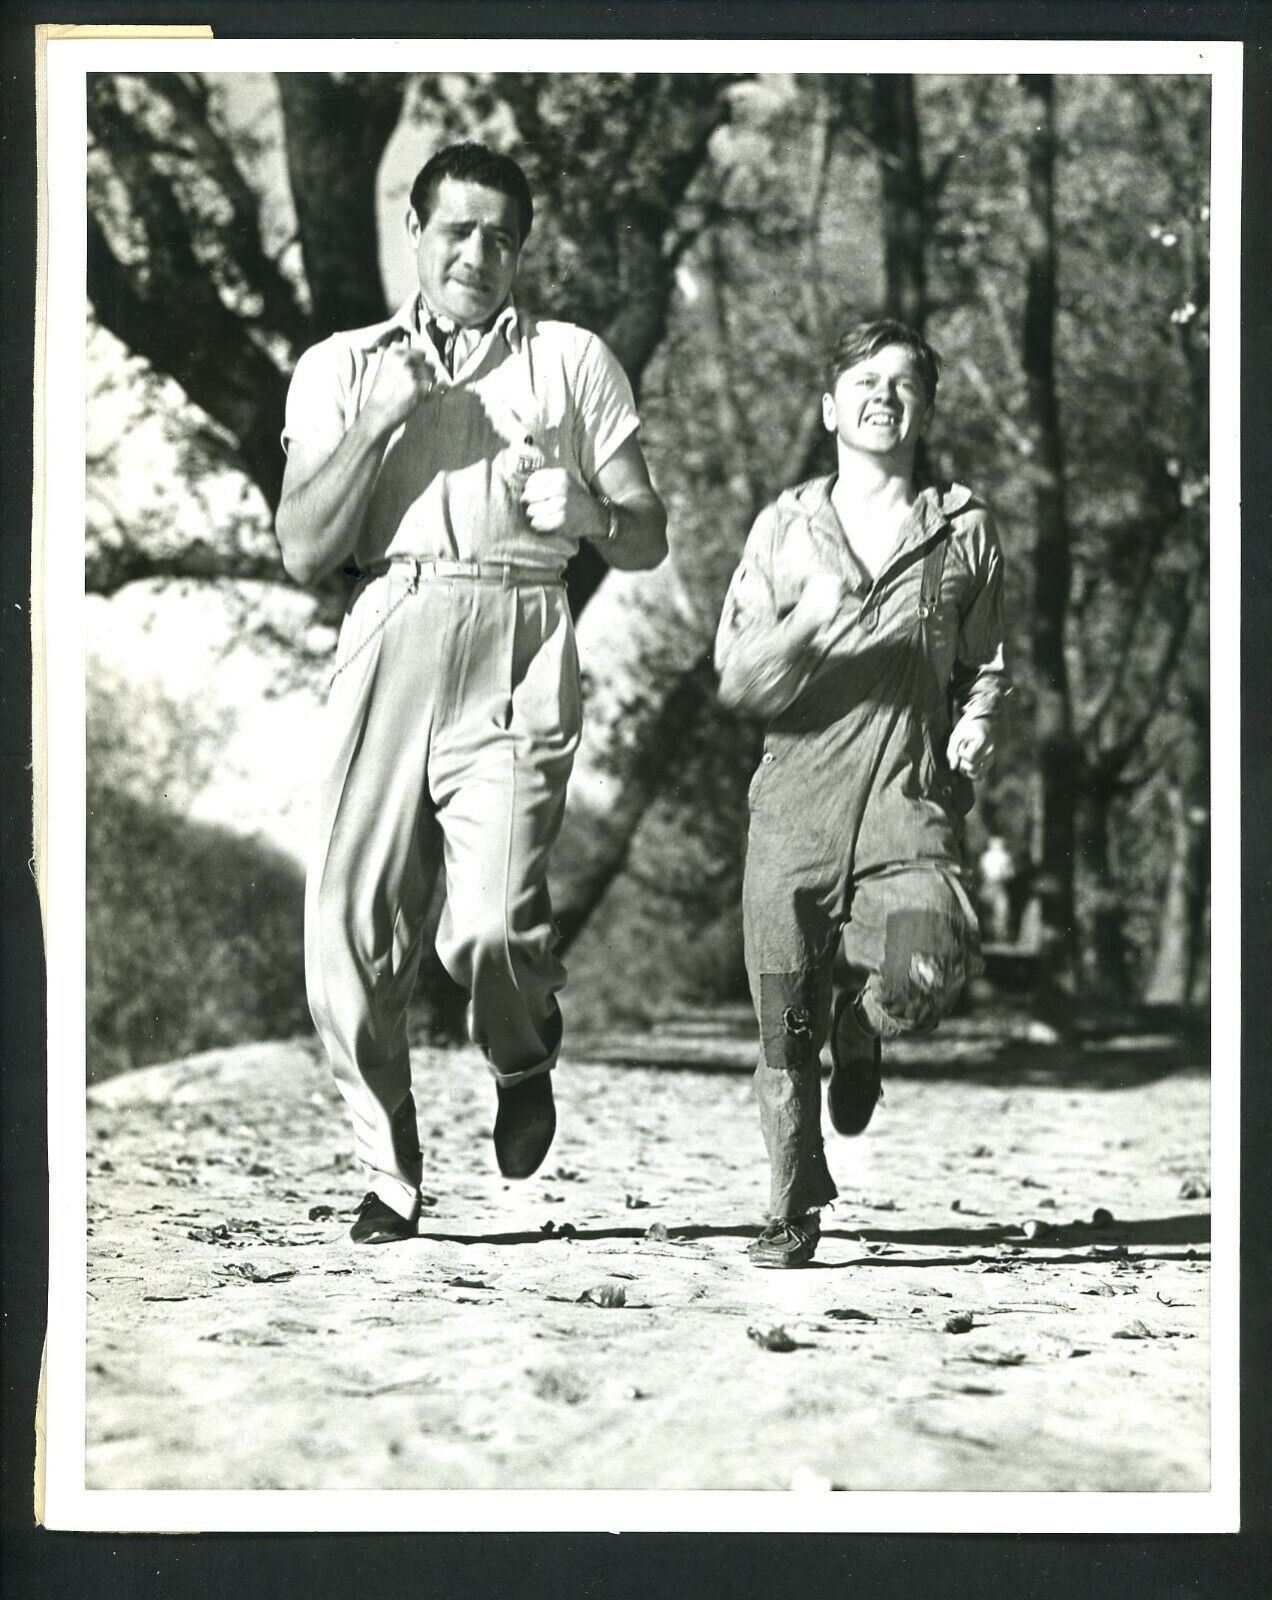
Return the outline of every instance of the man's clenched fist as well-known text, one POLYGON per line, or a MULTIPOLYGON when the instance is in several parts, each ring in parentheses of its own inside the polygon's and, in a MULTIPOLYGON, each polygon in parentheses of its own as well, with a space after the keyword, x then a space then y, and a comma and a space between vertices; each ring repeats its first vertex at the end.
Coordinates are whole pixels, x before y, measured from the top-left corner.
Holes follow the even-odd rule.
POLYGON ((521 501, 531 527, 538 533, 551 534, 567 527, 588 535, 599 532, 606 523, 605 513, 597 501, 580 481, 562 468, 540 468, 529 475, 521 496, 521 501))
POLYGON ((378 431, 389 431, 403 421, 435 387, 432 369, 426 356, 401 342, 389 347, 384 353, 369 396, 367 409, 373 412, 378 431))

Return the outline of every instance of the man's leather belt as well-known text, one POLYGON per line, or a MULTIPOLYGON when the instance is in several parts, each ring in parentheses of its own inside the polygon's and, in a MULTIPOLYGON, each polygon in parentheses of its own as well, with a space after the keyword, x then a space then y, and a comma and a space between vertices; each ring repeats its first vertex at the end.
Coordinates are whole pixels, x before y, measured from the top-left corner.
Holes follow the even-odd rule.
POLYGON ((459 579, 500 582, 505 585, 561 585, 565 580, 559 569, 493 560, 470 561, 450 559, 428 559, 396 554, 355 570, 359 579, 378 577, 396 568, 404 568, 409 572, 413 586, 420 582, 441 579, 459 579))

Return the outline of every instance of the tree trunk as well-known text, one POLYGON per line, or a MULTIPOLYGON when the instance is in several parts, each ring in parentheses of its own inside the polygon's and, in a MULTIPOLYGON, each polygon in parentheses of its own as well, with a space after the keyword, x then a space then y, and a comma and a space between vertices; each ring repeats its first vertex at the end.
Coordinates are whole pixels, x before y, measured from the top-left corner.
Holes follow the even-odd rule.
POLYGON ((1111 815, 1115 795, 1111 785, 1090 777, 1084 784, 1078 815, 1077 839, 1084 886, 1084 902, 1089 909, 1089 927, 1084 943, 1083 988, 1112 1000, 1127 994, 1127 956, 1123 896, 1117 884, 1110 857, 1111 815))
POLYGON ((922 334, 925 325, 927 306, 925 241, 927 237, 927 202, 913 77, 908 74, 875 74, 870 77, 875 141, 879 150, 886 312, 922 334))
POLYGON ((1169 800, 1171 818, 1169 863, 1162 896, 1156 954, 1144 993, 1146 1004, 1184 1006, 1195 1002, 1202 959, 1209 886, 1210 823, 1207 782, 1200 730, 1194 732, 1185 742, 1171 778, 1169 800))
POLYGON ((1064 647, 1070 588, 1070 547, 1054 360, 1056 269, 1054 206, 1055 129, 1052 79, 1044 75, 1025 75, 1020 79, 1030 113, 1027 145, 1026 292, 1023 332, 1023 365, 1027 383, 1031 468, 1036 529, 1033 581, 1032 655, 1036 682, 1035 734, 1038 766, 1034 810, 1034 878, 1038 900, 1041 968, 1044 987, 1072 993, 1075 979, 1074 874, 1075 813, 1077 798, 1077 752, 1064 647))
POLYGON ((407 80, 402 74, 276 74, 284 131, 287 166, 311 300, 312 338, 318 340, 337 330, 378 321, 386 312, 380 269, 376 207, 377 175, 382 155, 400 117, 407 80))

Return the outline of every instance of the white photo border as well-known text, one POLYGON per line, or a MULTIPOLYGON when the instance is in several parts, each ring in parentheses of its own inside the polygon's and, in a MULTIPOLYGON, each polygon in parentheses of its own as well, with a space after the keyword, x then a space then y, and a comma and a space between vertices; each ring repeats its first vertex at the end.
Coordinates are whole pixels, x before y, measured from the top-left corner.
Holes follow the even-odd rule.
POLYGON ((378 70, 591 72, 665 70, 665 42, 656 40, 110 40, 82 37, 47 40, 39 109, 45 138, 41 170, 45 252, 37 358, 36 505, 44 508, 33 546, 34 604, 43 606, 45 704, 36 706, 37 754, 43 721, 46 818, 42 872, 48 977, 50 1253, 44 1522, 49 1528, 109 1532, 376 1531, 1118 1532, 1229 1532, 1239 1528, 1239 1465, 1240 903, 1240 239, 1242 44, 1234 41, 737 40, 677 42, 677 71, 899 71, 953 75, 1043 70, 1056 75, 1198 73, 1212 76, 1212 258, 1211 435, 1212 525, 1225 533, 1211 544, 1212 617, 1212 1061, 1229 1065, 1212 1073, 1211 1489, 1203 1493, 866 1492, 832 1496, 740 1491, 106 1491, 85 1488, 87 1249, 85 1159, 85 478, 72 467, 85 459, 86 76, 89 72, 378 70))

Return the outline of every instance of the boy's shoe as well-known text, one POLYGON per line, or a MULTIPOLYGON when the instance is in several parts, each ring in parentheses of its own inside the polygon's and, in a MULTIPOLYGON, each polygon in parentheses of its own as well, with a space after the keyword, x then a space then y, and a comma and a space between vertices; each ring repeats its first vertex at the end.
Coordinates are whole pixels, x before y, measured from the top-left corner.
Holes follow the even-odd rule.
POLYGON ((876 1106, 883 1096, 881 1077, 881 1041, 864 1030, 856 1020, 852 998, 841 993, 835 1003, 830 1032, 832 1070, 827 1088, 827 1109, 832 1127, 842 1136, 860 1135, 869 1124, 876 1106))
POLYGON ((799 1218, 771 1218, 760 1235, 748 1246, 747 1255, 753 1265, 763 1268, 781 1269, 803 1267, 813 1258, 820 1236, 820 1214, 814 1211, 799 1218))
POLYGON ((355 1220, 350 1230, 350 1239, 357 1244, 378 1244, 403 1241, 417 1236, 418 1224, 414 1219, 404 1218, 373 1193, 367 1193, 360 1205, 355 1220))

